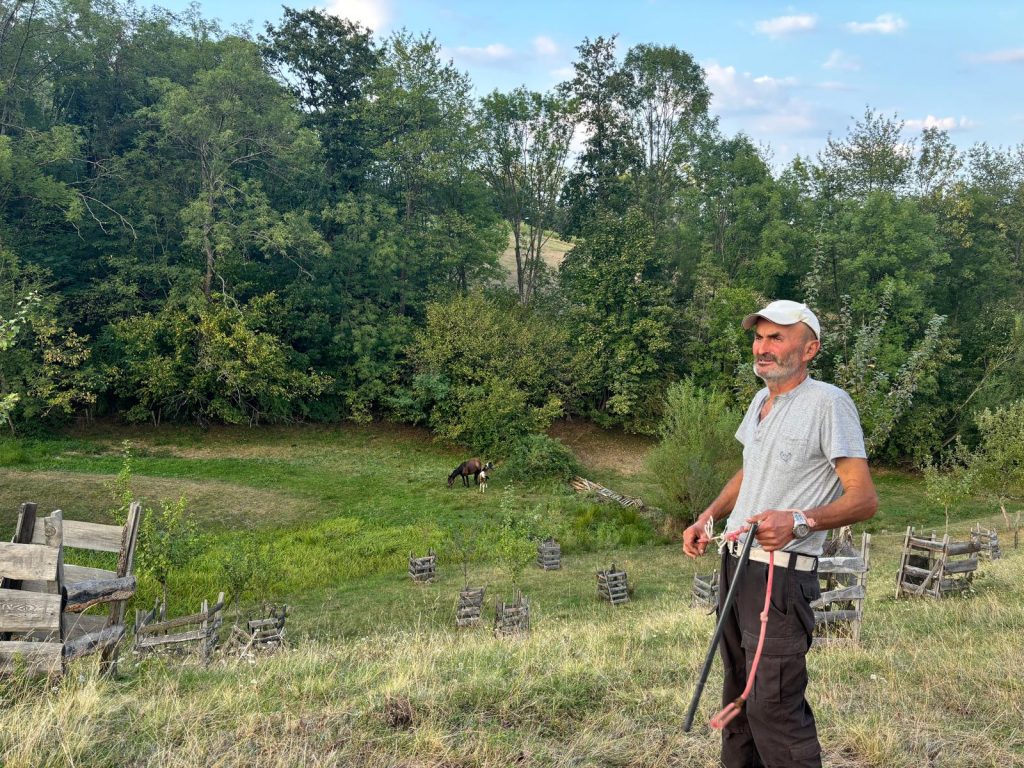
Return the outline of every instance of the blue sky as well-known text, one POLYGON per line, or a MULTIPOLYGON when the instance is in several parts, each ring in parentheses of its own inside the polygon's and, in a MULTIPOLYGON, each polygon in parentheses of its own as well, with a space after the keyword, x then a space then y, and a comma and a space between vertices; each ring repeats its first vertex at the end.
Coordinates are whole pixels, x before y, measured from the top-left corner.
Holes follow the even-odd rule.
MULTIPOLYGON (((1006 146, 1024 142, 1024 3, 935 0, 928 2, 811 2, 801 3, 632 0, 473 2, 461 0, 326 0, 316 7, 359 21, 382 35, 402 27, 414 32, 430 32, 457 66, 468 73, 479 94, 525 85, 534 90, 546 90, 570 75, 575 46, 586 37, 619 35, 620 55, 636 43, 673 44, 690 53, 703 66, 714 95, 712 106, 726 135, 742 131, 772 151, 775 164, 785 163, 796 154, 813 155, 823 147, 829 133, 840 137, 867 106, 905 120, 908 141, 927 124, 947 128, 953 141, 963 148, 980 141, 1006 146)), ((220 19, 226 26, 249 24, 257 30, 281 17, 281 3, 268 0, 207 0, 198 4, 203 16, 220 19)), ((170 0, 159 4, 177 11, 189 4, 184 0, 170 0)), ((291 0, 292 7, 313 7, 299 0, 291 0)))

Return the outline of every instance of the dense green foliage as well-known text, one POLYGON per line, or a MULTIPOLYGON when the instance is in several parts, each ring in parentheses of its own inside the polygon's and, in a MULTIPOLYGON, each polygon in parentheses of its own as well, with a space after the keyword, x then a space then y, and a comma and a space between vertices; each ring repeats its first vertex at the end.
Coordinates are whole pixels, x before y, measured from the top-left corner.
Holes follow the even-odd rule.
POLYGON ((962 152, 938 129, 910 136, 899 119, 868 110, 820 153, 775 169, 745 135, 723 136, 708 110, 712 93, 694 58, 673 45, 640 44, 620 52, 613 36, 583 40, 569 79, 546 94, 521 88, 474 99, 471 84, 429 35, 401 31, 385 38, 319 10, 285 10, 281 21, 257 34, 224 30, 193 8, 181 14, 92 0, 15 0, 0 16, 0 406, 13 430, 32 431, 70 419, 112 414, 128 420, 243 423, 390 419, 429 424, 439 436, 479 451, 501 451, 565 413, 652 434, 664 418, 668 388, 685 377, 741 406, 756 385, 738 318, 772 297, 804 299, 820 314, 826 334, 815 374, 849 388, 864 418, 874 458, 919 462, 961 434, 971 447, 979 438, 976 415, 1024 397, 1024 149, 979 145, 962 152), (552 231, 574 245, 555 276, 543 257, 552 231), (508 247, 516 274, 504 276, 498 258, 508 247))
POLYGON ((729 407, 727 396, 719 391, 700 389, 690 380, 674 384, 668 392, 665 419, 660 428, 661 441, 648 457, 648 464, 663 490, 671 511, 684 520, 691 521, 713 501, 727 481, 742 465, 741 448, 734 435, 742 414, 729 407))

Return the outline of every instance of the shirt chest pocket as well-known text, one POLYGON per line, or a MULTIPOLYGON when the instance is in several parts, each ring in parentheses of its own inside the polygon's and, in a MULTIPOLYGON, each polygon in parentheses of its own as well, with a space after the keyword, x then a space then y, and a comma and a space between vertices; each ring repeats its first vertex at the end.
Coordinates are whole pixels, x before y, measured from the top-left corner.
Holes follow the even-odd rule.
POLYGON ((819 454, 818 441, 805 432, 790 431, 782 433, 776 445, 776 458, 784 465, 788 467, 797 467, 805 464, 819 454))

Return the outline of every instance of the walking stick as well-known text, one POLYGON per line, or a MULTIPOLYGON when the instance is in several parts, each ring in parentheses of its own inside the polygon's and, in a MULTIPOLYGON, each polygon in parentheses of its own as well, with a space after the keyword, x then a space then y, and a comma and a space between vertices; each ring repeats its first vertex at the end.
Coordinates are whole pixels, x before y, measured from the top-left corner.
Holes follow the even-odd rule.
POLYGON ((756 522, 751 525, 744 543, 735 572, 724 601, 721 606, 719 620, 707 653, 701 673, 683 725, 683 731, 687 733, 691 731, 695 713, 708 678, 714 658, 722 633, 727 614, 734 600, 739 578, 749 558, 749 554, 758 526, 756 522))

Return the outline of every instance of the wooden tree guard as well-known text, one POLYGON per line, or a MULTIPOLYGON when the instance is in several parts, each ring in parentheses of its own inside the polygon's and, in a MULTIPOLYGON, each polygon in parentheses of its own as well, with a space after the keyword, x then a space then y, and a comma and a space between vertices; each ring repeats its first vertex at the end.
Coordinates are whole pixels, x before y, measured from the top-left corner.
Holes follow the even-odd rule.
POLYGON ((204 663, 208 663, 218 642, 218 633, 223 621, 224 593, 221 592, 212 608, 204 599, 200 612, 171 619, 166 619, 166 605, 157 601, 152 610, 144 615, 136 610, 134 651, 140 653, 161 649, 178 648, 187 643, 194 643, 202 655, 204 663))
POLYGON ((509 636, 528 633, 530 629, 529 600, 517 589, 512 603, 506 603, 501 600, 496 601, 494 632, 495 636, 509 636))
POLYGON ((906 534, 897 580, 896 597, 906 594, 939 598, 969 589, 978 565, 979 542, 974 540, 963 542, 950 541, 948 533, 939 541, 934 534, 928 539, 915 536, 913 527, 908 527, 906 534))
POLYGON ((830 543, 833 554, 819 558, 818 575, 821 582, 821 597, 811 604, 815 619, 813 645, 840 644, 859 644, 867 579, 870 568, 870 534, 863 532, 859 554, 854 548, 850 528, 844 528, 830 543))
MULTIPOLYGON (((56 595, 59 601, 59 632, 42 625, 28 630, 15 628, 0 608, 0 640, 17 633, 27 640, 37 640, 61 646, 57 668, 53 668, 53 658, 48 663, 28 665, 32 671, 58 673, 66 661, 97 652, 101 653, 101 668, 106 674, 115 671, 120 643, 124 636, 124 614, 126 602, 134 595, 136 586, 132 570, 142 508, 137 502, 130 505, 127 522, 123 527, 65 520, 60 509, 37 521, 37 505, 28 501, 21 506, 13 544, 18 545, 5 556, 0 553, 0 570, 5 576, 0 588, 24 594, 11 598, 11 604, 37 600, 26 595, 37 594, 56 595), (49 573, 48 566, 39 570, 40 578, 5 561, 13 557, 17 560, 18 546, 55 549, 57 569, 54 575, 49 573), (64 547, 118 553, 117 571, 108 571, 64 562, 64 547), (106 615, 85 615, 89 608, 100 605, 109 606, 106 615)), ((44 652, 40 649, 31 649, 34 657, 44 652)), ((38 554, 29 556, 29 560, 39 560, 38 554)), ((5 664, 0 652, 0 668, 5 664)))
POLYGON ((410 577, 414 582, 423 583, 432 582, 436 576, 436 554, 431 547, 427 556, 416 559, 410 551, 408 571, 410 577))
POLYGON ((485 591, 484 587, 467 587, 459 592, 456 616, 456 627, 476 626, 480 623, 485 591))
POLYGON ((561 568, 561 554, 560 545, 556 540, 549 538, 539 543, 537 549, 537 560, 538 566, 545 570, 557 570, 561 568))
POLYGON ((610 570, 597 572, 597 588, 599 597, 616 605, 630 601, 627 576, 626 572, 617 570, 614 562, 610 570))
POLYGON ((695 574, 692 589, 692 602, 695 607, 714 608, 718 606, 719 598, 719 572, 716 570, 707 575, 695 574))
POLYGON ((979 556, 992 560, 1000 559, 1002 556, 1001 548, 999 544, 998 532, 994 530, 982 529, 979 522, 971 532, 971 539, 979 544, 979 556))
POLYGON ((249 646, 259 648, 275 648, 284 646, 285 624, 289 609, 287 605, 280 606, 268 604, 263 606, 261 612, 253 616, 246 622, 250 635, 249 646))

